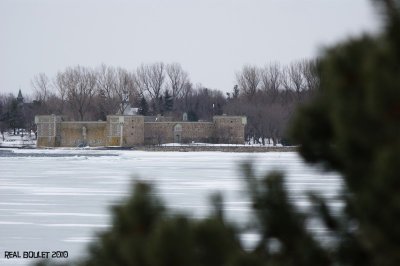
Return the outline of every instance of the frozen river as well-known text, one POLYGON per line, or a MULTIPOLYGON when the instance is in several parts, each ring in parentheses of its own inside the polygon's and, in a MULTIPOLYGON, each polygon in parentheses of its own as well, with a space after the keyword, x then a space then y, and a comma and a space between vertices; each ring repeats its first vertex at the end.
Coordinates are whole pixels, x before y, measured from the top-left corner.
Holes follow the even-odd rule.
POLYGON ((196 217, 202 217, 208 214, 209 198, 211 193, 219 191, 223 194, 227 213, 230 220, 240 223, 250 219, 249 202, 243 192, 247 189, 239 170, 241 162, 251 160, 260 175, 270 170, 280 170, 286 173, 288 186, 293 200, 298 206, 307 206, 307 201, 304 192, 311 190, 316 191, 329 198, 335 198, 340 187, 338 175, 323 173, 304 164, 297 154, 286 152, 257 153, 253 154, 212 152, 162 152, 83 150, 32 150, 0 149, 0 264, 7 265, 16 264, 27 265, 29 260, 19 259, 4 259, 5 251, 19 251, 21 256, 23 251, 68 251, 69 259, 85 255, 87 244, 95 239, 96 232, 106 229, 110 223, 109 207, 127 197, 134 180, 144 180, 154 184, 157 191, 168 207, 178 212, 184 212, 196 217))

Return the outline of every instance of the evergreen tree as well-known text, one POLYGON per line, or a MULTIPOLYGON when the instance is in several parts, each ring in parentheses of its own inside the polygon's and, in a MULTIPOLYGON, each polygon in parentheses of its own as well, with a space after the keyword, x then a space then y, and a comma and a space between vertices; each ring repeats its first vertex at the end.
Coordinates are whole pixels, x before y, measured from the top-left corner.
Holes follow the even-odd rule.
POLYGON ((162 95, 160 96, 156 99, 156 108, 157 114, 165 115, 164 114, 164 100, 162 95))
POLYGON ((292 133, 296 142, 301 143, 300 153, 308 162, 322 164, 328 169, 338 171, 343 177, 346 212, 341 219, 341 226, 335 232, 339 235, 341 240, 338 250, 338 258, 344 265, 400 265, 400 230, 396 225, 400 218, 400 135, 400 18, 399 9, 400 1, 377 1, 386 3, 385 8, 387 25, 384 33, 377 37, 364 36, 329 49, 321 60, 319 68, 321 78, 320 91, 315 100, 301 110, 295 122, 292 133))
POLYGON ((100 89, 98 93, 98 102, 97 111, 98 115, 97 119, 99 119, 105 121, 107 120, 107 110, 106 106, 107 98, 103 89, 100 89))
POLYGON ((173 98, 171 94, 170 96, 169 90, 165 90, 164 97, 164 110, 165 112, 169 112, 173 110, 173 98))
POLYGON ((19 102, 15 97, 11 102, 9 107, 8 114, 8 126, 14 130, 14 134, 16 134, 16 129, 23 128, 25 127, 25 121, 23 111, 23 104, 19 102))
POLYGON ((147 101, 144 96, 142 96, 140 102, 140 104, 138 112, 139 114, 144 116, 147 115, 148 115, 148 111, 149 107, 147 101))
POLYGON ((196 112, 192 110, 189 110, 188 113, 188 121, 193 122, 198 121, 198 116, 196 112))
POLYGON ((238 85, 235 85, 233 89, 232 96, 233 99, 237 99, 239 96, 239 90, 238 85))
POLYGON ((219 103, 218 103, 214 105, 213 110, 213 115, 222 115, 223 113, 222 105, 219 103))
MULTIPOLYGON (((207 219, 198 221, 179 215, 172 215, 168 213, 160 200, 155 196, 151 186, 141 183, 137 183, 131 196, 125 204, 114 207, 113 212, 113 225, 110 230, 100 235, 100 240, 90 247, 90 256, 77 264, 84 266, 119 265, 180 266, 201 265, 214 266, 222 265, 237 253, 242 252, 235 229, 225 223, 222 216, 213 216, 207 219)), ((220 207, 216 206, 217 213, 221 213, 220 207)))

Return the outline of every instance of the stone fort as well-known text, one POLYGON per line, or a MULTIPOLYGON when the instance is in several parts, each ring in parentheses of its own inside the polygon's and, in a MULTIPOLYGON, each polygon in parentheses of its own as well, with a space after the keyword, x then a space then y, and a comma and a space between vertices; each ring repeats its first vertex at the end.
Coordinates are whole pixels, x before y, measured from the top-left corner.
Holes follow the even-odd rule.
POLYGON ((144 145, 156 145, 166 143, 190 143, 194 142, 209 143, 221 143, 244 144, 244 130, 246 123, 246 117, 240 116, 214 116, 212 122, 204 122, 172 121, 172 119, 165 117, 151 117, 136 115, 108 115, 106 121, 66 121, 62 116, 52 115, 41 115, 35 117, 35 122, 37 126, 37 147, 82 147, 86 146, 97 147, 109 146, 130 147, 144 145))

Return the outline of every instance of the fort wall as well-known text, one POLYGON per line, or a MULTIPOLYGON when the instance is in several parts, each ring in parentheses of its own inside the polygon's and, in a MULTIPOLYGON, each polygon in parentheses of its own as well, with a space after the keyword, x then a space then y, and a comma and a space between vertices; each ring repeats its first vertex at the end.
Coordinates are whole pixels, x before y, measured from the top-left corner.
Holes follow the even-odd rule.
POLYGON ((79 122, 61 122, 60 125, 60 137, 61 135, 60 144, 61 147, 80 147, 89 146, 93 147, 106 146, 106 140, 105 135, 106 127, 107 123, 103 121, 101 122, 88 122, 83 121, 79 122))
POLYGON ((193 142, 214 143, 221 143, 244 144, 244 129, 246 122, 246 118, 239 116, 215 116, 212 122, 193 122, 181 121, 145 122, 145 117, 141 116, 127 115, 123 116, 117 115, 107 117, 107 121, 100 121, 96 122, 90 121, 63 121, 61 116, 49 115, 51 116, 35 116, 35 122, 37 125, 38 136, 37 147, 73 147, 90 146, 94 147, 105 146, 112 146, 129 147, 141 145, 154 145, 166 143, 189 143, 193 142))
POLYGON ((48 116, 36 116, 35 118, 35 122, 37 125, 37 146, 42 147, 56 147, 60 145, 60 137, 59 133, 61 118, 60 116, 50 115, 46 115, 48 116))
POLYGON ((123 142, 121 146, 126 146, 130 147, 136 145, 143 145, 144 141, 144 117, 142 116, 124 116, 123 135, 123 142))
POLYGON ((208 122, 145 122, 144 125, 145 133, 144 144, 148 145, 152 145, 166 143, 189 143, 193 141, 196 142, 211 142, 214 138, 214 123, 208 122))
POLYGON ((182 143, 188 143, 195 142, 208 143, 215 142, 215 127, 213 123, 209 122, 202 122, 192 123, 188 122, 186 123, 182 123, 182 143))
POLYGON ((245 138, 244 133, 245 126, 247 123, 246 117, 240 116, 213 116, 213 120, 215 127, 215 137, 216 135, 215 143, 226 143, 239 144, 243 143, 245 138))

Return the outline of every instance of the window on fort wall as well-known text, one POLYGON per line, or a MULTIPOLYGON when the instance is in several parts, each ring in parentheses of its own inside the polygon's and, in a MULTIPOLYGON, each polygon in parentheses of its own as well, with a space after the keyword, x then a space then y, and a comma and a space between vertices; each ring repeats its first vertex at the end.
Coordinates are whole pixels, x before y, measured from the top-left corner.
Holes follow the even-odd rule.
POLYGON ((174 127, 174 131, 182 131, 182 125, 178 124, 177 123, 174 127))

